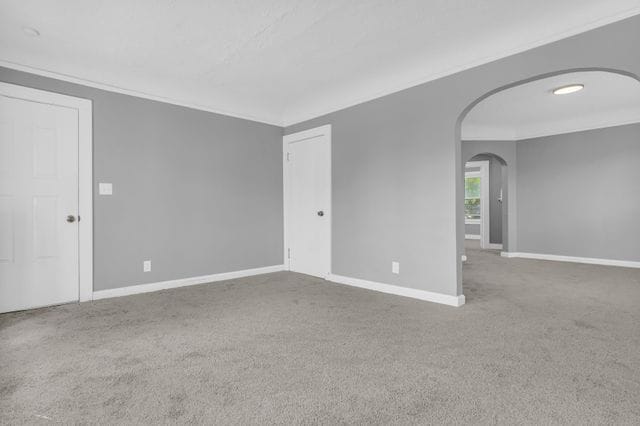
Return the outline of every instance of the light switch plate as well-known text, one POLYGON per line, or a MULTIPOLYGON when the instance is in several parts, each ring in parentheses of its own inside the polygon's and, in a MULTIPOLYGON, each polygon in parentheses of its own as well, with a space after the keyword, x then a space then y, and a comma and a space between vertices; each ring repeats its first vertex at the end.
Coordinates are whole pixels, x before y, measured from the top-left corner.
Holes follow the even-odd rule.
POLYGON ((143 272, 147 272, 151 271, 151 261, 149 260, 147 260, 143 262, 143 272))
POLYGON ((112 195, 112 184, 110 183, 99 183, 99 195, 112 195))
POLYGON ((397 274, 399 274, 399 262, 393 261, 392 262, 392 273, 397 274))

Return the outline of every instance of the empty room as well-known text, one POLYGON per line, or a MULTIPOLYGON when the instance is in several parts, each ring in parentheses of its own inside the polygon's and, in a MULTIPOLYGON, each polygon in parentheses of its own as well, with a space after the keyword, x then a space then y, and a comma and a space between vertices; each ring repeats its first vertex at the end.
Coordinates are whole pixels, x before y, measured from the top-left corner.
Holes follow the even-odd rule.
POLYGON ((561 0, 556 2, 492 0, 423 1, 215 0, 208 1, 0 0, 0 424, 640 424, 640 1, 561 0))

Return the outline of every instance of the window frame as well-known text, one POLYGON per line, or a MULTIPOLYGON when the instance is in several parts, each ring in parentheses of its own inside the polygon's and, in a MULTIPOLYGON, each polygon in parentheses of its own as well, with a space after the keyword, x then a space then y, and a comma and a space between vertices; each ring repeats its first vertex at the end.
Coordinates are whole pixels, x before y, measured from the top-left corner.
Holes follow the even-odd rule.
POLYGON ((479 171, 481 179, 481 218, 479 222, 480 230, 480 244, 481 248, 490 248, 490 203, 489 199, 490 195, 490 170, 490 160, 478 160, 476 161, 469 161, 465 163, 465 176, 468 169, 475 168, 479 168, 479 171))
MULTIPOLYGON (((480 199, 480 218, 476 219, 469 219, 465 217, 465 224, 481 224, 483 216, 482 215, 482 187, 483 177, 481 171, 470 171, 465 173, 465 182, 467 178, 480 178, 480 195, 477 197, 467 197, 465 189, 465 195, 464 200, 471 199, 480 199)), ((466 189, 466 184, 465 187, 466 189)))

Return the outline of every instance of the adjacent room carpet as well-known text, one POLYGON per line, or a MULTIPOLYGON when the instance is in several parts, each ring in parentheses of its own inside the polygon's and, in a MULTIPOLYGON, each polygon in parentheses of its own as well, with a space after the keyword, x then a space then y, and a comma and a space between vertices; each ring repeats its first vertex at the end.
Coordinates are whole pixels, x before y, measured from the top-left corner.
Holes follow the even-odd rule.
POLYGON ((144 423, 275 424, 421 423, 640 424, 640 270, 554 262, 500 258, 497 252, 469 248, 463 276, 467 305, 457 308, 353 288, 294 273, 278 273, 120 298, 0 315, 0 424, 52 422, 63 423, 139 424, 144 423))

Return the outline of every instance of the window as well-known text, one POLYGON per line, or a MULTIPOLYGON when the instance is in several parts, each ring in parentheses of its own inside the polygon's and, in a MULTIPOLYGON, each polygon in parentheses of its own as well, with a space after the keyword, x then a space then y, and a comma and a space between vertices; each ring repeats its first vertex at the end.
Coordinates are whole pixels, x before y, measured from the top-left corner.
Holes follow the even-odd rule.
POLYGON ((478 173, 465 173, 465 223, 480 223, 481 215, 481 178, 478 173))

